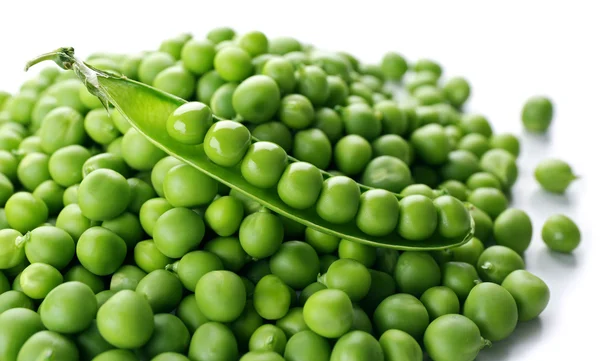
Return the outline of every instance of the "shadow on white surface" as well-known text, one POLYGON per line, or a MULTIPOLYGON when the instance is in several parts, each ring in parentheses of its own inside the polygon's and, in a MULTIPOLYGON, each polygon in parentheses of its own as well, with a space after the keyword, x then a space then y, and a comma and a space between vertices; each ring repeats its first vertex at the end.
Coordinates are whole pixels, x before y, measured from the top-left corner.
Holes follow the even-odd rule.
POLYGON ((500 361, 517 359, 510 356, 522 352, 522 349, 526 347, 531 347, 532 344, 537 344, 542 338, 544 332, 543 323, 543 316, 533 320, 519 324, 516 329, 510 337, 501 341, 493 343, 491 347, 482 350, 476 359, 478 361, 500 361))

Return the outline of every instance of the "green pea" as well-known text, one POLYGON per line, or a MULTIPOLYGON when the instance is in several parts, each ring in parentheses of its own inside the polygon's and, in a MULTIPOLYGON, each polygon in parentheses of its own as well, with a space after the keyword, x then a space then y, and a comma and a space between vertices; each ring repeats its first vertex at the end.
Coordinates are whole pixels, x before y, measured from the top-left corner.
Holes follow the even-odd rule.
POLYGON ((533 228, 531 220, 528 215, 524 211, 512 208, 510 208, 501 213, 494 221, 493 233, 497 244, 508 247, 519 253, 523 253, 528 247, 531 241, 533 233, 533 228))
MULTIPOLYGON (((17 360, 18 353, 22 350, 24 345, 32 336, 42 332, 44 328, 39 315, 33 311, 23 308, 16 308, 5 311, 0 316, 0 339, 3 341, 0 344, 0 356, 4 360, 17 360)), ((36 339, 41 338, 38 335, 36 339)), ((33 343, 38 342, 33 340, 33 343)), ((31 345, 27 347, 32 348, 31 345)))
POLYGON ((443 89, 445 96, 449 103, 455 107, 460 108, 466 101, 469 97, 471 92, 470 85, 466 79, 462 77, 455 77, 448 79, 444 85, 443 89))
POLYGON ((68 338, 58 333, 44 330, 34 334, 25 342, 23 344, 17 356, 16 360, 33 360, 40 359, 47 356, 49 354, 58 359, 66 361, 75 361, 79 359, 79 352, 74 342, 68 338))
POLYGON ((496 245, 485 249, 480 256, 477 263, 477 271, 483 280, 487 282, 493 282, 499 284, 513 271, 525 268, 525 264, 521 256, 513 250, 504 246, 496 245))
POLYGON ((163 213, 156 221, 153 230, 153 235, 156 246, 166 257, 179 258, 198 246, 201 242, 205 233, 205 226, 201 216, 192 210, 185 208, 173 208, 163 213))
POLYGON ((412 66, 413 70, 418 73, 419 72, 427 71, 432 73, 439 77, 442 75, 442 69, 440 65, 436 61, 429 59, 425 58, 421 58, 416 61, 412 66))
POLYGON ((55 268, 60 270, 66 267, 71 261, 75 253, 75 244, 71 236, 61 228, 48 226, 42 226, 36 228, 21 238, 16 239, 17 246, 24 247, 26 256, 30 263, 34 263, 38 262, 47 264, 55 268))
POLYGON ((378 189, 373 189, 365 192, 361 195, 359 209, 356 218, 356 224, 361 231, 372 236, 383 236, 389 234, 397 227, 399 215, 398 199, 389 191, 378 189))
POLYGON ((114 349, 108 350, 103 352, 95 357, 92 361, 132 361, 137 360, 137 356, 135 355, 133 351, 120 349, 114 349))
POLYGON ((322 187, 323 178, 318 168, 309 163, 303 162, 293 162, 286 167, 280 180, 277 185, 278 196, 288 205, 297 209, 305 209, 311 207, 316 203, 322 187))
POLYGON ((213 201, 205 211, 204 220, 208 226, 220 236, 226 237, 234 234, 238 230, 243 219, 244 211, 242 202, 231 196, 223 196, 213 201))
POLYGON ((393 52, 387 52, 383 57, 380 64, 382 73, 383 73, 386 79, 397 81, 402 79, 402 78, 408 69, 408 65, 407 62, 403 56, 397 53, 393 52))
POLYGON ((474 190, 478 188, 491 188, 502 189, 502 185, 498 178, 492 174, 487 172, 476 172, 470 176, 466 181, 466 185, 470 190, 474 190))
POLYGON ((144 56, 139 65, 138 72, 138 76, 141 82, 148 84, 152 84, 159 73, 164 70, 175 64, 175 59, 169 54, 165 52, 153 52, 144 56))
POLYGON ((267 320, 276 320, 281 318, 286 315, 290 307, 291 301, 290 292, 288 291, 288 287, 278 276, 270 274, 265 276, 256 284, 256 288, 254 289, 253 302, 255 309, 261 317, 267 320))
POLYGON ((469 241, 460 246, 451 249, 452 257, 452 261, 458 262, 462 262, 470 264, 475 266, 481 254, 484 250, 484 246, 482 242, 476 237, 472 237, 469 241))
MULTIPOLYGON (((279 120, 288 127, 292 129, 303 129, 309 127, 314 122, 315 116, 315 112, 312 104, 306 96, 299 94, 289 94, 282 98, 278 113, 279 120)), ((267 139, 259 138, 262 140, 269 140, 267 139)))
POLYGON ((499 134, 495 134, 490 137, 489 142, 491 148, 494 149, 494 148, 503 149, 514 155, 516 157, 518 157, 520 152, 520 144, 519 140, 515 135, 508 133, 503 133, 499 134))
POLYGON ((99 169, 89 174, 82 182, 78 190, 78 203, 84 216, 91 220, 104 220, 111 219, 122 213, 128 206, 130 195, 130 189, 126 179, 118 173, 109 169, 99 169))
POLYGON ((270 351, 282 355, 286 348, 287 338, 284 332, 276 326, 268 324, 265 324, 256 329, 256 330, 252 335, 249 342, 249 347, 250 351, 264 351, 262 352, 270 351))
POLYGON ((409 143, 400 136, 395 134, 385 134, 378 138, 372 143, 374 156, 377 157, 386 155, 387 156, 391 156, 399 159, 405 163, 407 163, 410 161, 409 156, 409 143))
POLYGON ((468 209, 473 220, 475 224, 475 236, 484 242, 488 240, 492 234, 493 226, 493 222, 489 215, 485 212, 478 208, 473 205, 469 205, 468 209))
POLYGON ((484 153, 480 160, 480 166, 483 171, 493 174, 501 181, 504 187, 511 187, 515 183, 518 176, 518 170, 514 156, 510 153, 503 149, 492 149, 484 153))
POLYGON ((293 63, 286 58, 274 57, 267 60, 261 68, 261 73, 270 77, 277 83, 281 94, 287 94, 292 93, 296 85, 295 69, 293 63))
POLYGON ((493 220, 508 208, 508 200, 504 194, 499 189, 485 187, 483 188, 478 188, 472 191, 468 198, 469 202, 489 215, 493 220))
POLYGON ((362 183, 371 187, 384 189, 396 193, 401 192, 404 188, 412 183, 412 178, 410 170, 406 164, 401 160, 391 156, 384 155, 372 159, 367 165, 362 175, 362 183))
POLYGON ((232 119, 236 116, 236 112, 233 106, 233 95, 238 86, 238 83, 227 83, 220 86, 214 93, 211 99, 210 106, 211 110, 215 115, 225 119, 232 119))
POLYGON ((204 247, 205 250, 217 255, 222 261, 226 270, 229 270, 235 272, 239 271, 243 266, 251 260, 251 257, 244 251, 238 238, 236 237, 220 237, 210 240, 204 247))
MULTIPOLYGON (((43 149, 41 147, 41 138, 38 136, 29 136, 25 138, 24 138, 19 145, 18 150, 18 151, 23 153, 26 154, 36 152, 43 152, 43 149)), ((5 126, 1 128, 5 130, 6 124, 5 126)))
POLYGON ((280 91, 276 81, 270 77, 265 75, 255 75, 243 81, 236 89, 233 94, 232 101, 233 107, 239 116, 252 123, 258 124, 266 122, 272 119, 279 107, 280 91))
POLYGON ((152 83, 152 86, 156 88, 174 95, 183 99, 190 99, 194 93, 195 87, 195 76, 183 66, 175 65, 162 70, 157 74, 152 83))
MULTIPOLYGON (((279 145, 269 142, 262 141, 251 144, 248 151, 244 157, 241 164, 241 172, 244 179, 254 186, 262 188, 270 188, 276 185, 285 170, 288 161, 286 152, 279 145)), ((331 147, 329 151, 331 154, 331 147)))
POLYGON ((534 175, 537 181, 544 190, 555 193, 561 194, 565 192, 573 181, 577 180, 579 178, 573 172, 572 167, 566 162, 558 159, 550 158, 542 161, 535 167, 534 175))
POLYGON ((447 162, 441 167, 440 172, 443 179, 452 179, 464 182, 473 174, 479 171, 479 159, 471 152, 464 150, 456 150, 449 153, 447 162))
POLYGON ((401 330, 409 334, 417 340, 421 339, 429 322, 429 317, 426 307, 415 297, 408 294, 399 293, 388 297, 383 300, 376 309, 373 315, 373 320, 375 328, 380 335, 388 330, 393 329, 401 330))
POLYGON ((351 259, 356 261, 364 265, 365 267, 370 268, 375 264, 377 255, 377 248, 369 246, 361 243, 349 241, 345 239, 339 240, 338 254, 341 259, 351 259))
POLYGON ((331 361, 339 361, 343 360, 354 361, 363 360, 384 361, 384 354, 381 346, 373 336, 363 331, 356 330, 348 333, 340 338, 336 343, 332 350, 331 357, 331 361))
POLYGON ((111 297, 99 308, 97 316, 97 325, 101 335, 107 341, 114 346, 121 348, 127 348, 131 349, 140 347, 147 343, 151 337, 154 330, 153 312, 149 302, 140 294, 130 290, 123 290, 118 292, 111 297))
POLYGON ((133 265, 123 265, 112 275, 110 283, 110 289, 116 292, 121 291, 119 290, 127 289, 135 291, 139 283, 147 274, 138 267, 133 265))
POLYGON ((231 322, 241 315, 244 309, 246 302, 246 294, 244 284, 240 277, 231 271, 215 270, 207 273, 199 279, 195 289, 196 299, 200 311, 212 321, 225 322, 231 322))
POLYGON ((216 70, 210 70, 202 75, 199 79, 197 83, 196 90, 196 99, 201 102, 205 104, 210 104, 212 97, 219 87, 220 87, 228 82, 219 76, 216 70))
POLYGON ((319 259, 317 253, 309 244, 298 241, 289 241, 282 244, 275 254, 270 259, 269 264, 272 273, 282 279, 286 284, 294 289, 301 289, 305 287, 316 280, 317 275, 319 272, 319 259))
MULTIPOLYGON (((12 183, 4 174, 0 173, 0 205, 4 206, 6 202, 14 193, 14 187, 12 183)), ((61 198, 61 203, 62 201, 62 196, 61 198)))
POLYGON ((108 144, 118 137, 120 134, 119 130, 115 127, 109 113, 105 109, 99 108, 91 111, 87 114, 84 120, 84 128, 89 136, 97 143, 102 144, 108 144))
POLYGON ((412 195, 421 195, 431 199, 434 199, 436 196, 433 190, 428 185, 424 184, 412 184, 403 189, 403 190, 399 195, 403 198, 408 197, 412 195))
POLYGON ((338 76, 334 75, 328 75, 326 79, 327 81, 328 95, 325 103, 327 106, 334 107, 343 104, 349 95, 349 90, 348 85, 345 80, 338 76))
POLYGON ((337 112, 330 108, 319 108, 315 113, 315 120, 314 124, 315 128, 319 129, 326 135, 330 142, 335 142, 339 140, 343 135, 344 129, 344 125, 342 120, 340 116, 337 112))
POLYGON ((114 273, 122 264, 126 256, 127 248, 125 241, 115 233, 107 229, 100 227, 91 227, 82 233, 77 243, 76 250, 77 258, 85 268, 96 275, 103 276, 114 273))
POLYGON ((65 189, 60 186, 52 180, 46 180, 40 184, 36 187, 32 194, 37 197, 41 199, 46 205, 48 209, 50 215, 56 215, 63 207, 63 198, 65 189))
POLYGON ((4 106, 11 119, 16 122, 26 125, 30 122, 31 113, 36 101, 36 97, 34 93, 24 91, 14 95, 4 106))
POLYGON ((253 69, 250 55, 245 51, 240 48, 233 46, 223 48, 217 52, 214 58, 214 67, 217 72, 224 80, 232 82, 241 81, 249 77, 252 73, 253 69))
POLYGON ((573 220, 566 216, 561 214, 556 214, 549 217, 545 222, 542 228, 542 239, 544 242, 551 250, 564 253, 569 253, 576 249, 580 243, 581 239, 581 234, 579 229, 573 220))
POLYGON ((424 336, 424 343, 425 349, 431 358, 437 361, 474 361, 479 352, 488 342, 483 339, 477 325, 467 317, 456 314, 450 314, 439 317, 428 326, 424 336))
POLYGON ((394 270, 394 278, 401 292, 410 294, 419 297, 429 288, 440 285, 441 279, 441 275, 439 266, 429 254, 424 252, 408 251, 400 255, 394 270))
POLYGON ((527 131, 537 133, 541 133, 546 132, 552 123, 553 115, 553 103, 548 97, 537 95, 539 96, 533 96, 528 99, 524 105, 521 114, 521 119, 524 126, 527 131))
POLYGON ((62 229, 68 233, 75 242, 77 242, 83 232, 92 226, 92 222, 82 214, 80 207, 76 204, 70 204, 64 207, 58 215, 56 222, 56 227, 62 229))
POLYGON ((181 354, 173 352, 165 352, 158 355, 151 359, 151 361, 189 361, 189 359, 181 354))
POLYGON ((179 317, 186 326, 191 334, 199 327, 203 324, 210 321, 201 312, 198 307, 194 294, 190 294, 182 299, 177 308, 176 313, 177 317, 179 317))
POLYGON ((477 271, 474 266, 468 263, 460 262, 448 262, 442 265, 442 280, 441 285, 451 289, 462 303, 467 297, 469 293, 475 285, 479 284, 481 280, 478 275, 477 271))
POLYGON ((167 211, 173 208, 164 198, 152 198, 144 203, 140 209, 139 216, 141 225, 144 230, 148 235, 152 236, 155 224, 159 217, 167 211))
POLYGON ((85 138, 84 119, 76 110, 68 107, 58 107, 49 112, 43 119, 39 132, 42 148, 46 153, 51 154, 57 150, 66 146, 76 144, 82 144, 85 138), (58 129, 61 134, 56 134, 58 129))
POLYGON ((239 238, 242 247, 247 254, 256 259, 266 258, 272 255, 277 251, 283 240, 284 236, 284 229, 281 220, 273 214, 264 212, 256 212, 246 217, 242 222, 239 231, 239 238))
MULTIPOLYGON (((32 300, 27 296, 23 292, 15 290, 8 290, 0 294, 0 314, 1 314, 11 309, 15 309, 19 308, 34 310, 34 304, 32 300)), ((3 353, 0 349, 0 355, 3 353)))
POLYGON ((296 76, 297 82, 297 88, 299 93, 307 97, 314 106, 323 105, 329 96, 329 90, 327 78, 327 73, 319 67, 314 65, 310 65, 298 69, 296 76))
POLYGON ((61 284, 50 291, 42 303, 39 311, 43 324, 47 329, 64 334, 72 334, 80 332, 88 328, 96 315, 97 309, 97 302, 94 294, 90 287, 80 282, 75 281, 61 284))
POLYGON ((218 186, 217 181, 200 171, 190 165, 185 164, 181 164, 175 166, 168 171, 163 180, 163 189, 166 200, 175 207, 194 207, 206 205, 212 201, 216 195, 218 186))
POLYGON ((443 127, 437 124, 429 124, 414 131, 411 136, 411 143, 415 150, 416 155, 429 165, 440 165, 446 162, 451 150, 449 138, 444 131, 443 127))
POLYGON ((398 233, 405 239, 417 241, 424 240, 432 236, 437 228, 438 222, 437 210, 432 200, 426 196, 420 195, 410 195, 401 199, 399 203, 399 214, 398 233))
POLYGON ((138 178, 128 178, 127 181, 130 188, 130 200, 127 210, 133 213, 138 214, 143 204, 150 199, 156 197, 156 194, 154 190, 151 185, 147 182, 138 178))
POLYGON ((291 151, 292 145, 292 135, 290 131, 287 126, 280 122, 266 122, 268 123, 263 123, 255 127, 252 131, 252 136, 253 136, 262 141, 266 141, 274 143, 280 146, 287 152, 291 151))
POLYGON ((229 326, 233 332, 237 340, 237 343, 242 350, 247 350, 251 339, 256 330, 263 325, 264 321, 255 309, 251 302, 247 302, 243 313, 234 321, 229 326))
POLYGON ((82 167, 81 171, 84 178, 92 172, 99 169, 110 169, 126 177, 130 172, 130 168, 121 156, 109 153, 101 153, 90 157, 90 158, 85 161, 82 167))
POLYGON ((358 135, 370 141, 375 139, 382 133, 382 125, 381 114, 366 104, 351 104, 344 108, 341 112, 342 119, 344 123, 344 127, 347 134, 353 134, 358 135))
POLYGON ((324 169, 328 168, 332 157, 332 146, 326 134, 322 130, 315 128, 304 130, 299 131, 295 134, 292 155, 299 160, 314 164, 317 168, 324 169))
POLYGON ((165 156, 164 152, 149 141, 141 134, 133 128, 130 128, 124 135, 122 141, 122 153, 124 161, 132 168, 140 171, 151 170, 157 162, 165 156))
POLYGON ((17 169, 17 175, 18 179, 25 189, 29 191, 33 191, 43 182, 50 179, 50 176, 48 168, 49 160, 49 156, 42 153, 28 153, 20 162, 17 169))
POLYGON ((0 134, 0 150, 12 151, 17 150, 23 138, 20 135, 13 131, 5 131, 0 134))
POLYGON ((337 142, 334 148, 334 161, 337 168, 343 173, 349 176, 360 174, 365 168, 371 159, 373 153, 373 149, 367 140, 359 135, 351 134, 343 137, 337 142))
POLYGON ((379 339, 379 343, 383 352, 385 360, 394 361, 423 361, 423 352, 420 346, 415 339, 406 332, 392 329, 383 333, 379 339))
POLYGON ((423 85, 416 89, 413 93, 413 97, 418 100, 421 105, 426 106, 437 104, 441 104, 441 103, 445 102, 445 95, 443 90, 435 86, 427 85, 423 85))
POLYGON ((172 138, 181 143, 194 145, 202 143, 207 132, 213 122, 211 109, 203 103, 197 102, 189 102, 180 106, 171 114, 167 120, 166 127, 167 132, 172 138))
POLYGON ((475 323, 481 331, 483 337, 491 341, 499 341, 509 336, 514 330, 517 324, 518 318, 518 312, 517 305, 511 294, 504 288, 496 284, 484 282, 473 288, 473 289, 465 301, 463 313, 475 323))
POLYGON ((459 125, 465 134, 476 133, 480 134, 488 138, 494 133, 489 122, 487 118, 482 115, 478 114, 465 114, 462 118, 459 125))
POLYGON ((125 56, 121 64, 121 72, 127 77, 134 80, 139 80, 139 68, 144 56, 143 54, 133 54, 125 56))
POLYGON ((456 146, 457 149, 462 150, 468 151, 480 158, 480 157, 490 149, 491 149, 489 141, 486 137, 480 134, 476 133, 470 133, 463 136, 458 142, 456 146))
POLYGON ((352 301, 356 302, 365 297, 368 292, 371 285, 371 278, 367 268, 357 261, 350 259, 339 259, 332 263, 323 278, 328 289, 338 289, 344 291, 352 301))
POLYGON ((16 230, 22 233, 32 230, 46 221, 48 217, 48 209, 44 202, 39 198, 28 192, 16 192, 7 201, 4 208, 7 221, 10 226, 16 230))
POLYGON ((214 322, 208 322, 200 326, 193 334, 191 340, 188 355, 191 360, 209 360, 232 361, 238 360, 238 346, 233 332, 226 326, 220 323, 214 322))
POLYGON ((57 269, 49 265, 42 263, 34 263, 27 266, 19 276, 19 284, 22 292, 29 297, 33 299, 44 299, 50 291, 59 285, 63 282, 63 276, 57 269))
POLYGON ((4 150, 0 150, 0 172, 12 181, 15 181, 17 178, 17 174, 18 162, 15 156, 11 152, 4 150))
POLYGON ((305 330, 295 334, 289 338, 285 346, 284 359, 291 361, 330 361, 331 347, 325 338, 310 330, 305 330))
POLYGON ((174 167, 183 163, 177 158, 171 156, 167 156, 158 161, 152 170, 151 175, 151 180, 152 186, 157 194, 161 197, 164 197, 164 190, 163 186, 165 177, 168 171, 174 167))
POLYGON ((445 191, 450 195, 456 198, 461 201, 466 201, 470 193, 470 192, 466 185, 459 181, 453 179, 449 179, 439 184, 438 189, 445 191))
POLYGON ((312 331, 324 337, 334 338, 339 337, 349 331, 352 325, 353 315, 352 303, 348 295, 344 291, 333 289, 327 289, 316 292, 308 298, 304 306, 303 315, 307 325, 312 331))
POLYGON ((464 205, 458 199, 451 196, 440 196, 433 201, 438 213, 438 228, 437 230, 442 237, 453 238, 466 235, 469 231, 471 222, 469 213, 464 205))
POLYGON ((209 159, 218 165, 226 167, 232 167, 241 161, 250 145, 250 132, 246 127, 239 123, 226 120, 215 123, 211 126, 206 135, 204 143, 204 150, 209 159))
POLYGON ((458 314, 460 310, 460 304, 457 296, 452 289, 444 286, 436 286, 438 287, 433 287, 424 292, 420 299, 426 308, 428 312, 431 322, 437 318, 447 314, 458 314))
POLYGON ((523 270, 516 270, 507 276, 502 283, 502 286, 512 295, 516 302, 518 310, 518 320, 522 322, 531 320, 539 316, 544 310, 549 303, 550 295, 550 290, 544 281, 527 271, 523 270))

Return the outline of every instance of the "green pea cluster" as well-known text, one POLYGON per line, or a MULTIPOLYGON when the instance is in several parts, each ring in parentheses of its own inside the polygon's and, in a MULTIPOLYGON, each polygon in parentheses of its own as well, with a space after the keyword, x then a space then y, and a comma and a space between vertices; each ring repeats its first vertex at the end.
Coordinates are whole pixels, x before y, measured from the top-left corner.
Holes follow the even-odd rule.
MULTIPOLYGON (((396 52, 386 53, 379 64, 367 64, 344 52, 323 52, 289 37, 269 38, 257 30, 237 35, 232 28, 214 28, 202 39, 185 34, 162 42, 158 50, 134 55, 92 54, 85 63, 116 77, 127 88, 108 109, 71 73, 48 67, 23 85, 17 94, 0 93, 0 360, 123 361, 238 361, 423 361, 425 351, 433 361, 473 361, 485 345, 508 338, 519 324, 539 317, 549 303, 550 291, 544 281, 526 270, 523 256, 533 239, 533 225, 525 211, 509 207, 507 194, 518 178, 519 139, 510 134, 495 134, 485 116, 461 111, 470 94, 470 84, 461 76, 443 80, 442 66, 428 58, 410 62, 396 52), (371 238, 390 236, 426 245, 437 237, 462 240, 474 228, 475 236, 460 246, 442 250, 400 251, 345 239, 324 228, 311 227, 261 206, 260 195, 273 193, 301 217, 315 213, 321 225, 354 228, 371 238), (167 154, 165 146, 140 130, 121 107, 134 104, 150 126, 193 154, 206 156, 214 167, 231 170, 249 186, 242 191, 219 182, 183 154, 167 154), (405 89, 406 98, 393 98, 398 87, 405 89), (165 109, 170 109, 164 119, 152 115, 165 109)), ((564 214, 549 217, 542 230, 542 240, 553 250, 570 253, 581 243, 578 226, 564 214)), ((568 165, 554 159, 541 164, 534 175, 546 190, 562 193, 574 178, 568 165)), ((538 120, 549 124, 551 103, 536 98, 525 106, 522 119, 528 128, 538 120)))

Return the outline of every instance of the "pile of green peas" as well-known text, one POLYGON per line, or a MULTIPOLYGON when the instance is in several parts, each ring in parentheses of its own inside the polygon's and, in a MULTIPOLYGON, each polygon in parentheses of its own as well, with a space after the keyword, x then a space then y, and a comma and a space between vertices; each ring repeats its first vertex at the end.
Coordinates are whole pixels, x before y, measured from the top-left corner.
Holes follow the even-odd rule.
MULTIPOLYGON (((423 59, 410 63, 398 53, 386 53, 379 64, 364 64, 345 52, 324 52, 287 37, 269 39, 259 30, 237 35, 232 28, 216 28, 201 39, 183 35, 163 41, 158 50, 134 55, 94 54, 86 62, 102 70, 120 73, 190 101, 171 114, 165 132, 184 144, 201 144, 210 160, 221 167, 238 167, 245 180, 257 188, 274 188, 283 202, 296 209, 315 208, 320 217, 334 224, 353 222, 366 234, 379 237, 395 232, 407 240, 425 240, 435 233, 450 238, 465 234, 473 218, 476 236, 460 247, 439 251, 404 251, 373 247, 324 234, 273 213, 153 145, 116 110, 107 111, 71 73, 48 68, 24 84, 16 95, 0 94, 0 359, 22 361, 44 359, 110 361, 146 360, 159 361, 309 361, 423 361, 425 351, 433 361, 472 361, 487 344, 508 338, 519 323, 537 318, 549 304, 550 292, 543 280, 525 270, 523 255, 533 239, 533 223, 524 211, 510 207, 507 195, 518 176, 519 140, 512 134, 495 134, 485 116, 461 111, 470 94, 469 82, 459 77, 442 80, 443 70, 435 61, 423 59), (393 89, 404 86, 411 97, 394 100, 393 89), (213 122, 213 114, 226 120, 213 122)), ((577 225, 565 215, 552 215, 542 227, 542 240, 554 251, 571 252, 579 245, 581 236, 577 225)), ((552 159, 539 166, 534 175, 547 191, 563 193, 574 177, 567 163, 552 159)), ((552 103, 537 98, 525 105, 522 118, 527 130, 546 131, 552 117, 552 103)))

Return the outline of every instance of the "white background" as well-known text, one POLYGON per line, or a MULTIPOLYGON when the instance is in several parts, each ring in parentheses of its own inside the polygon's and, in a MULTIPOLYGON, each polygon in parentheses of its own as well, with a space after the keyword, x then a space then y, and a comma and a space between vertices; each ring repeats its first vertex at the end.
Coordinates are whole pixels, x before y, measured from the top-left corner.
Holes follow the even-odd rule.
POLYGON ((73 46, 80 58, 94 51, 131 52, 157 48, 162 39, 185 32, 201 35, 218 24, 232 26, 241 31, 257 29, 265 32, 268 36, 289 35, 327 49, 349 51, 365 61, 377 62, 386 50, 399 51, 409 58, 429 57, 441 61, 448 75, 465 75, 470 81, 474 90, 469 109, 488 115, 497 131, 517 132, 522 138, 522 155, 519 161, 521 176, 514 190, 514 206, 525 209, 532 217, 535 229, 534 241, 525 255, 528 269, 543 278, 550 286, 552 293, 550 305, 540 319, 520 325, 511 337, 482 352, 477 360, 523 360, 532 361, 565 360, 598 360, 599 325, 598 306, 600 247, 597 243, 600 201, 599 142, 600 21, 593 1, 386 1, 243 1, 112 1, 18 1, 4 1, 0 9, 0 89, 16 91, 21 83, 31 75, 23 72, 25 62, 36 55, 63 46, 73 46), (579 223, 583 236, 582 244, 573 255, 560 255, 549 252, 540 240, 540 230, 546 217, 557 212, 567 214, 579 223), (552 196, 542 192, 533 180, 532 171, 538 161, 552 155, 568 160, 582 178, 563 196, 552 196), (555 121, 548 137, 523 135, 519 116, 521 107, 527 97, 534 94, 546 94, 555 101, 555 121))

